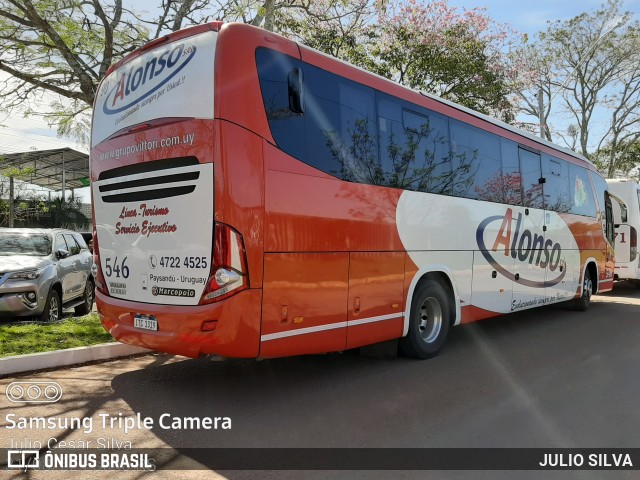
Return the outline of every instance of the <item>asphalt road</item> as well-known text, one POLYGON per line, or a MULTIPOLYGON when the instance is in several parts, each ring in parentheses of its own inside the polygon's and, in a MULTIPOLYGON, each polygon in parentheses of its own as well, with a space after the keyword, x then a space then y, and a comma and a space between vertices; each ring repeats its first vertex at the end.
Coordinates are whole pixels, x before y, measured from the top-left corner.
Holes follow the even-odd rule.
MULTIPOLYGON (((65 389, 61 402, 44 405, 19 405, 0 398, 0 448, 9 448, 12 442, 81 441, 129 442, 133 448, 173 447, 184 453, 188 447, 511 447, 640 448, 640 290, 620 283, 612 294, 594 297, 590 310, 582 314, 559 306, 544 307, 454 328, 441 355, 428 361, 365 358, 352 352, 260 361, 205 359, 191 360, 159 354, 0 380, 0 393, 13 381, 56 381, 65 389), (92 417, 92 432, 60 428, 16 432, 5 419, 10 412, 17 417, 92 417), (172 417, 230 417, 231 430, 162 429, 157 422, 165 412, 172 417), (101 428, 101 413, 114 417, 136 415, 153 418, 154 429, 136 429, 125 434, 122 428, 101 428)), ((152 478, 383 478, 585 478, 639 478, 638 472, 490 472, 448 471, 412 472, 314 472, 180 471, 160 469, 152 478)), ((145 475, 131 472, 125 473, 83 472, 82 478, 138 478, 145 475)), ((30 478, 52 478, 51 473, 33 473, 30 478)))

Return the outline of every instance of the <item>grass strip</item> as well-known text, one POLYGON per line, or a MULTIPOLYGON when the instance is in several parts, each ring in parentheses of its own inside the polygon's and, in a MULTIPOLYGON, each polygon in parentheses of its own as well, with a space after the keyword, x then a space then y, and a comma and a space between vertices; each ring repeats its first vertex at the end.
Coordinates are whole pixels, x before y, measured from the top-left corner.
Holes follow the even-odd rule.
POLYGON ((106 332, 100 323, 96 312, 83 317, 63 319, 63 321, 49 324, 35 323, 12 322, 0 324, 0 357, 5 357, 25 354, 58 350, 110 342, 114 341, 110 334, 106 332))

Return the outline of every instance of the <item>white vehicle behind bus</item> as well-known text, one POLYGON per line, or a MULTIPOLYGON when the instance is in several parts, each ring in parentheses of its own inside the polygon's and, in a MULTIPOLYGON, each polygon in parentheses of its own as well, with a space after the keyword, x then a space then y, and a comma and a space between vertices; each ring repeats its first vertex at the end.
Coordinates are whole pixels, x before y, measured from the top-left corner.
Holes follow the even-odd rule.
POLYGON ((614 218, 615 236, 615 272, 614 279, 619 280, 632 280, 640 287, 640 259, 637 253, 637 240, 640 227, 640 185, 633 180, 623 179, 607 179, 610 192, 626 203, 626 210, 616 202, 612 202, 614 218))

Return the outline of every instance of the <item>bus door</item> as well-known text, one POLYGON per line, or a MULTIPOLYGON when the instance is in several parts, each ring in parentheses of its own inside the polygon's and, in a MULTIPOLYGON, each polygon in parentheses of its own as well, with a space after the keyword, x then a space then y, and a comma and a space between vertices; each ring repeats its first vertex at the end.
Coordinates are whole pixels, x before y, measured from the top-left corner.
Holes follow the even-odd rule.
POLYGON ((540 154, 519 147, 519 156, 523 195, 523 206, 518 208, 518 216, 514 219, 515 227, 512 243, 512 255, 515 255, 513 296, 512 305, 512 311, 540 305, 545 303, 545 266, 543 261, 544 256, 545 228, 544 195, 544 181, 542 175, 540 154))
MULTIPOLYGON (((615 241, 615 249, 616 271, 624 264, 634 261, 637 253, 636 248, 632 251, 632 246, 637 247, 637 231, 631 224, 629 217, 629 209, 623 200, 612 193, 608 192, 609 197, 616 201, 610 201, 615 231, 614 237, 615 241)), ((634 190, 637 194, 640 202, 640 191, 634 190)), ((607 229, 606 222, 603 228, 606 234, 607 229)), ((605 211, 608 206, 605 198, 605 211)), ((623 265, 626 269, 629 266, 623 265)))
POLYGON ((615 223, 615 243, 616 269, 618 269, 620 264, 625 264, 631 262, 631 248, 630 250, 632 229, 636 230, 627 223, 615 223))
MULTIPOLYGON (((513 286, 514 260, 511 249, 511 240, 516 218, 520 212, 520 207, 507 207, 502 221, 494 221, 486 224, 483 230, 484 250, 473 251, 472 294, 472 305, 489 312, 504 313, 511 311, 513 286)), ((482 318, 489 315, 484 314, 482 318)))
POLYGON ((545 264, 546 274, 546 287, 545 292, 547 303, 552 303, 573 298, 577 289, 580 277, 580 251, 571 232, 562 216, 570 212, 572 206, 571 195, 571 177, 568 163, 546 155, 542 155, 542 165, 544 184, 545 210, 545 240, 544 251, 541 258, 545 264))

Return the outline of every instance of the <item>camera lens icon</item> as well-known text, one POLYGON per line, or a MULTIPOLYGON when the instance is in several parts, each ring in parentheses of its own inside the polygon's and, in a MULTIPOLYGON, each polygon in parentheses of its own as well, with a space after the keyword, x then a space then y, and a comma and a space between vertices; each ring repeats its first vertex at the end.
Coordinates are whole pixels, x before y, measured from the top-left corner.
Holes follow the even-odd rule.
POLYGON ((14 403, 55 403, 61 399, 63 391, 61 386, 55 382, 45 381, 47 382, 13 382, 8 385, 6 391, 6 395, 9 400, 14 403))

